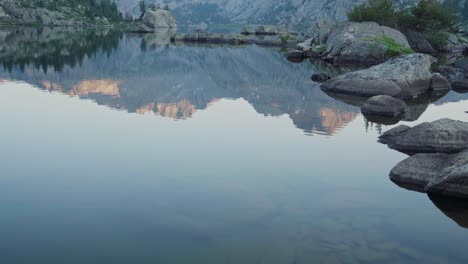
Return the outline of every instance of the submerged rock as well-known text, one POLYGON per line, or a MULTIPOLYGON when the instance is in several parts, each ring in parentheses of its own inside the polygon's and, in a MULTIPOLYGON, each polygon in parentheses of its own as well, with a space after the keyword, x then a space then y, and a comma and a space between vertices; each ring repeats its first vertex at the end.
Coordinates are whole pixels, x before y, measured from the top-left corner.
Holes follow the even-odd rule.
POLYGON ((398 116, 402 116, 407 110, 407 104, 403 100, 395 98, 385 95, 380 95, 372 97, 364 103, 361 108, 361 112, 366 116, 378 116, 389 117, 393 118, 398 116))
POLYGON ((423 54, 412 54, 394 58, 386 62, 367 69, 341 75, 328 81, 321 85, 322 90, 328 92, 350 94, 369 97, 379 95, 386 95, 402 99, 413 98, 419 95, 426 93, 431 90, 450 90, 450 84, 442 75, 431 73, 431 65, 434 57, 423 54))
POLYGON ((404 188, 421 192, 440 194, 446 196, 468 198, 468 151, 464 151, 456 154, 428 153, 423 153, 417 154, 406 159, 394 167, 390 173, 390 179, 398 185, 404 188))
POLYGON ((316 27, 312 34, 311 47, 328 60, 337 64, 350 63, 378 63, 395 56, 412 51, 406 38, 400 31, 387 27, 378 25, 377 23, 371 22, 355 23, 357 22, 343 22, 333 25, 329 24, 325 24, 321 27, 316 27))
POLYGON ((468 123, 449 119, 441 119, 430 123, 429 122, 423 123, 412 128, 402 125, 385 132, 380 138, 380 142, 387 145, 391 148, 407 154, 424 153, 456 153, 464 150, 468 148, 468 123))

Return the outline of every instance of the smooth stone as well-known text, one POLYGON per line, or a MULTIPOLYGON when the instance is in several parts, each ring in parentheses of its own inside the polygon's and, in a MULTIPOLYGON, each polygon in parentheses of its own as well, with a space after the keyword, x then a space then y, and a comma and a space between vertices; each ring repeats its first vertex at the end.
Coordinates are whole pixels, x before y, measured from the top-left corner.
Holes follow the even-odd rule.
POLYGON ((384 95, 380 95, 378 96, 374 96, 367 100, 361 108, 361 112, 366 116, 377 116, 390 117, 394 118, 395 117, 400 116, 407 111, 408 107, 406 103, 402 100, 390 96, 384 95))
POLYGON ((416 191, 443 195, 453 197, 468 198, 468 151, 464 151, 456 154, 430 153, 423 153, 417 154, 406 159, 395 166, 390 173, 390 179, 401 187, 416 191))
POLYGON ((389 49, 386 44, 378 40, 383 38, 390 39, 401 46, 410 49, 410 45, 407 39, 400 31, 387 27, 379 25, 373 22, 364 22, 360 23, 352 22, 341 22, 335 24, 321 23, 311 33, 312 39, 311 46, 316 47, 320 47, 323 52, 325 59, 336 64, 342 64, 369 63, 373 64, 382 62, 386 60, 390 57, 389 53, 389 49))
POLYGON ((391 59, 384 63, 362 70, 348 73, 335 77, 321 85, 321 89, 326 92, 350 94, 361 96, 370 97, 378 95, 386 95, 402 99, 411 99, 432 90, 450 90, 450 84, 442 75, 431 72, 431 65, 434 59, 432 56, 424 54, 410 54, 391 59))
POLYGON ((468 123, 449 119, 441 119, 436 121, 423 123, 411 128, 407 126, 399 126, 386 132, 379 138, 379 142, 387 145, 391 148, 407 154, 424 153, 456 153, 464 150, 468 148, 468 123))

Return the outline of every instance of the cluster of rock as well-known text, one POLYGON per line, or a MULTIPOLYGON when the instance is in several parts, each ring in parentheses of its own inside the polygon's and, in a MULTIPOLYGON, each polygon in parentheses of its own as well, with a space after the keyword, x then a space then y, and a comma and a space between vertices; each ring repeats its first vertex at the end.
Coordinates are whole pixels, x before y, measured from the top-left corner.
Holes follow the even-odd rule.
POLYGON ((408 40, 412 49, 416 52, 431 54, 444 53, 466 53, 468 50, 468 39, 460 35, 452 33, 447 33, 447 39, 445 44, 440 47, 434 47, 428 39, 421 33, 410 30, 406 30, 404 34, 408 40))
POLYGON ((171 38, 175 42, 185 42, 196 43, 211 44, 244 45, 253 44, 265 46, 291 47, 296 45, 299 41, 297 33, 289 32, 282 28, 275 26, 261 25, 263 26, 250 26, 246 27, 238 34, 232 34, 210 33, 205 32, 185 33, 177 33, 171 38))
POLYGON ((320 22, 309 32, 310 38, 296 46, 296 53, 301 53, 303 58, 320 58, 335 64, 341 64, 358 63, 373 64, 385 61, 389 58, 396 55, 393 49, 396 48, 400 49, 402 53, 406 52, 411 53, 410 44, 406 38, 400 31, 371 22, 358 23, 354 22, 344 22, 333 24, 320 22))
POLYGON ((391 59, 381 64, 362 70, 343 74, 328 80, 321 84, 320 88, 325 92, 329 94, 343 94, 356 96, 370 99, 362 105, 361 110, 365 116, 371 118, 376 116, 381 117, 397 118, 407 111, 407 105, 404 100, 411 100, 429 93, 447 93, 451 88, 451 84, 447 79, 438 73, 431 72, 431 64, 435 59, 429 55, 423 54, 410 54, 391 59))
POLYGON ((391 170, 390 179, 400 186, 409 189, 422 192, 433 193, 449 196, 468 198, 468 123, 449 119, 442 119, 429 123, 423 123, 412 128, 402 125, 394 128, 384 133, 380 138, 380 142, 386 144, 391 148, 408 154, 413 155, 400 163, 391 170))
POLYGON ((206 33, 178 33, 173 35, 172 40, 175 43, 179 42, 200 43, 207 44, 246 45, 253 44, 265 46, 270 46, 287 47, 295 45, 298 41, 294 38, 286 38, 280 35, 264 36, 237 34, 206 33))

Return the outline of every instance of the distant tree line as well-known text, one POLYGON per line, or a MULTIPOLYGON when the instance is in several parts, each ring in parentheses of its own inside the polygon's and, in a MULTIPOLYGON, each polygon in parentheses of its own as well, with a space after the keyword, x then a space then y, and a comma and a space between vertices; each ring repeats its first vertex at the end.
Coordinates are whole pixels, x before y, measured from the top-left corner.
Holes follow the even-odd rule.
POLYGON ((83 16, 88 19, 93 20, 98 17, 105 18, 112 22, 117 22, 123 20, 123 16, 119 10, 117 5, 114 0, 17 0, 17 3, 24 7, 37 8, 43 8, 54 11, 62 12, 72 16, 83 16))

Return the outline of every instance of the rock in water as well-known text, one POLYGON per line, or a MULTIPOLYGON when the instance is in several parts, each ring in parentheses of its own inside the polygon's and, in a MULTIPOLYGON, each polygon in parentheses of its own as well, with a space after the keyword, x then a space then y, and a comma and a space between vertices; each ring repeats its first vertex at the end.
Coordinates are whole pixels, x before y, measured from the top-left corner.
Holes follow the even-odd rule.
POLYGON ((311 79, 312 81, 322 83, 332 78, 327 74, 325 73, 319 73, 317 74, 313 74, 311 77, 311 79))
POLYGON ((390 174, 390 179, 398 185, 408 189, 423 192, 438 194, 455 197, 468 198, 468 151, 464 151, 456 154, 424 153, 415 155, 406 159, 393 168, 390 174))
POLYGON ((176 20, 173 15, 169 11, 163 9, 159 9, 155 10, 147 10, 143 18, 143 24, 147 27, 152 28, 150 29, 163 28, 176 28, 177 26, 176 20))
POLYGON ((298 50, 291 50, 293 51, 289 51, 286 53, 286 57, 289 61, 294 62, 302 62, 304 60, 304 56, 302 51, 298 50))
POLYGON ((366 102, 361 108, 361 112, 366 116, 377 116, 390 117, 392 118, 403 115, 407 110, 407 104, 402 100, 385 95, 380 95, 372 97, 368 100, 366 102))
POLYGON ((468 148, 468 123, 449 119, 442 119, 429 123, 423 123, 412 128, 403 125, 389 130, 381 136, 379 141, 384 144, 386 144, 391 148, 407 154, 424 153, 457 153, 468 148))
POLYGON ((468 80, 456 80, 458 81, 454 81, 450 84, 452 85, 452 89, 456 92, 461 93, 467 93, 468 91, 468 80))
POLYGON ((391 57, 397 56, 412 51, 406 38, 400 31, 371 22, 358 23, 354 22, 344 22, 333 25, 327 24, 321 27, 316 27, 312 33, 312 46, 325 56, 328 60, 337 64, 350 63, 377 63, 382 62, 391 57))
POLYGON ((321 89, 326 92, 349 94, 368 97, 379 95, 386 95, 402 99, 413 98, 419 95, 426 93, 430 90, 450 90, 450 83, 441 75, 431 73, 431 66, 433 59, 430 55, 420 54, 411 54, 394 58, 386 62, 367 69, 341 75, 326 82, 321 85, 321 89), (431 82, 434 77, 437 81, 431 82), (446 83, 445 87, 442 83, 446 83))

